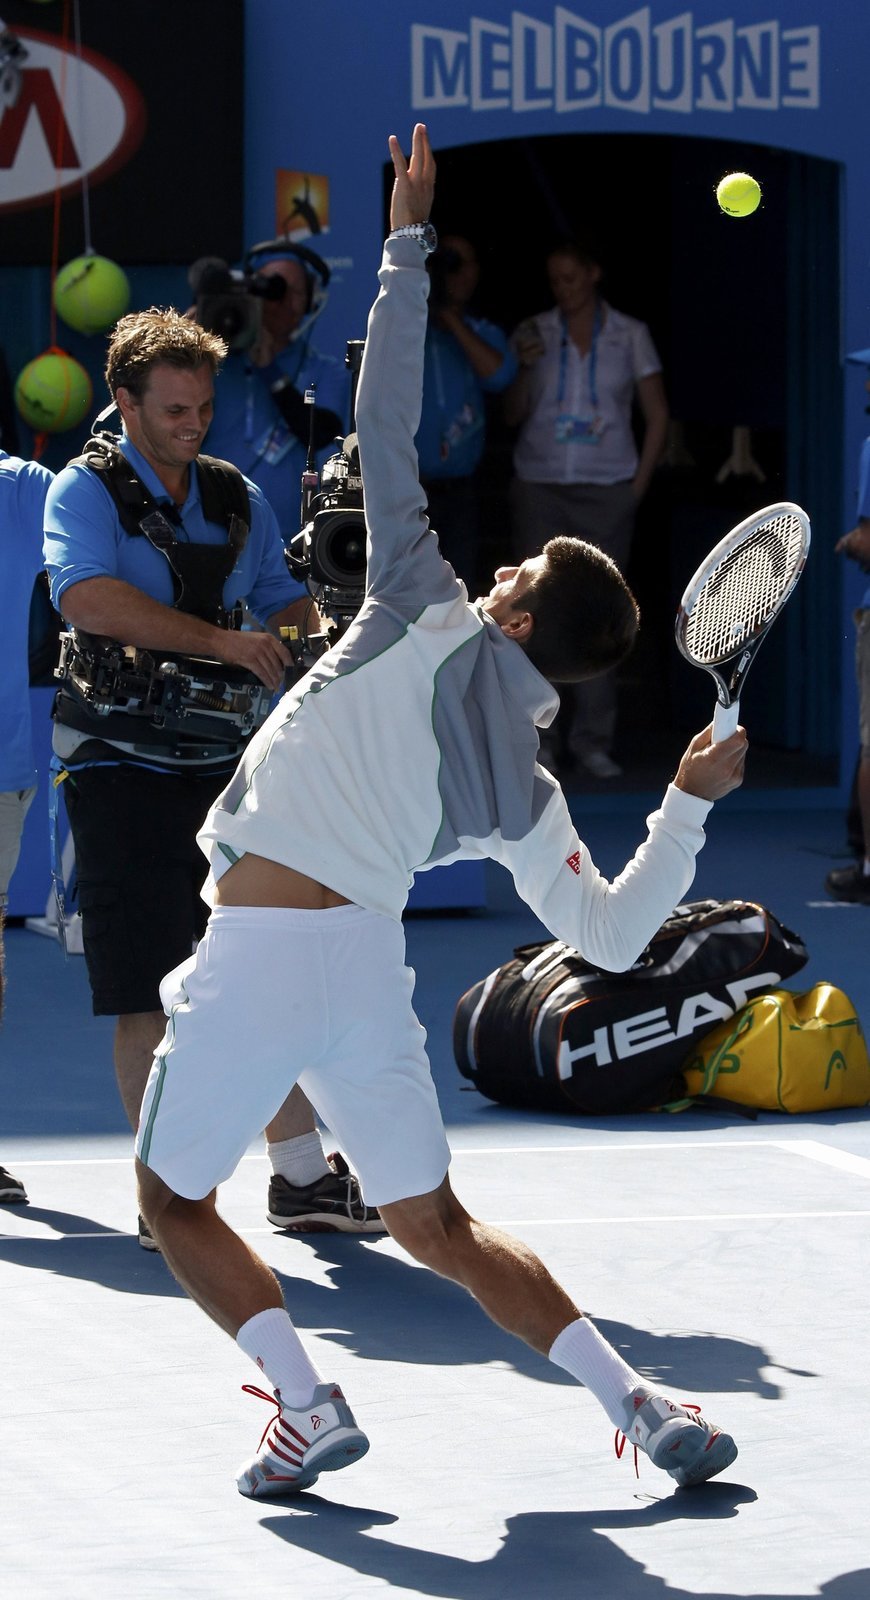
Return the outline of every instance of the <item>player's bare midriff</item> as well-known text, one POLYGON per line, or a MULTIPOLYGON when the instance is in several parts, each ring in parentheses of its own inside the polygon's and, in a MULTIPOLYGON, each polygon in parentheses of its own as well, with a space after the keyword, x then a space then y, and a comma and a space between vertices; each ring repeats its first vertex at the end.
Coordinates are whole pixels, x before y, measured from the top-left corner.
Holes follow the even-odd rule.
POLYGON ((217 906, 254 906, 320 910, 352 903, 333 890, 300 872, 255 854, 246 853, 223 874, 216 884, 214 900, 217 906))

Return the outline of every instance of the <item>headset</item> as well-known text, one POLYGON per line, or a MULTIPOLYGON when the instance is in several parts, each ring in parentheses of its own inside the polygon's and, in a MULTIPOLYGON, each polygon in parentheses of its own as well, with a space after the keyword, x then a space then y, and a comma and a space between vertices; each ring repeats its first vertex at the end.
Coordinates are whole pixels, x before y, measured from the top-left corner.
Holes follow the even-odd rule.
POLYGON ((250 247, 244 256, 243 271, 248 274, 258 271, 257 257, 269 259, 297 259, 304 269, 308 293, 304 320, 308 326, 323 309, 326 303, 331 272, 326 262, 314 251, 283 236, 261 242, 250 247))

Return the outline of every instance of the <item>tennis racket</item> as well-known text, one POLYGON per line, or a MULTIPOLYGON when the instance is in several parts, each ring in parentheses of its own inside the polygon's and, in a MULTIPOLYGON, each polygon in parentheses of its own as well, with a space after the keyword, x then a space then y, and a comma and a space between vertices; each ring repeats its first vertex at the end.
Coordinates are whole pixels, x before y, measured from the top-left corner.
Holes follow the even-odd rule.
POLYGON ((740 693, 747 674, 762 641, 791 594, 804 567, 810 543, 810 524, 807 515, 794 503, 780 503, 769 506, 742 522, 715 546, 687 586, 676 617, 676 643, 689 662, 710 672, 716 684, 717 702, 714 713, 712 739, 715 744, 728 737, 738 726, 740 693))

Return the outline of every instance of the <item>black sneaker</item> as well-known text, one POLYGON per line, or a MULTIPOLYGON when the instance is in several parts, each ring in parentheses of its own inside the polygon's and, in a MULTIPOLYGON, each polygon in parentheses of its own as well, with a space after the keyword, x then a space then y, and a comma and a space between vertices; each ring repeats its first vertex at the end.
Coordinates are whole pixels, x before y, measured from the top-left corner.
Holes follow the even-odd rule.
POLYGON ((828 893, 833 899, 853 903, 870 904, 870 874, 864 874, 863 861, 857 861, 846 867, 835 869, 825 878, 825 887, 828 893))
POLYGON ((377 1209, 366 1206, 361 1195, 358 1179, 351 1173, 344 1158, 337 1152, 328 1157, 333 1172, 304 1187, 292 1185, 284 1178, 276 1175, 270 1180, 267 1217, 276 1227, 293 1232, 347 1232, 369 1234, 386 1232, 377 1209))
POLYGON ((12 1205, 19 1204, 27 1204, 28 1198, 24 1185, 19 1179, 15 1177, 4 1167, 0 1166, 0 1203, 12 1205))
POLYGON ((141 1249, 154 1253, 160 1253, 160 1246, 154 1238, 140 1212, 138 1216, 138 1242, 141 1249))

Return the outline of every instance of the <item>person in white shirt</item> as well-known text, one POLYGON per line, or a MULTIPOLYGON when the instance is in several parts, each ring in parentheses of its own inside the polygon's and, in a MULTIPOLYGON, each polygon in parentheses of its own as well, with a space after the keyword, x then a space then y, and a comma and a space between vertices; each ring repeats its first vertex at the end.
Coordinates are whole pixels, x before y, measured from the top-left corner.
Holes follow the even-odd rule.
MULTIPOLYGON (((521 324, 511 339, 521 368, 506 398, 506 417, 519 430, 514 451, 515 476, 510 489, 515 559, 537 554, 554 531, 584 539, 604 550, 624 573, 628 564, 637 507, 646 492, 666 440, 668 412, 659 358, 645 324, 612 308, 600 294, 601 267, 592 253, 578 242, 564 242, 548 254, 547 269, 555 307, 521 324), (639 453, 631 424, 635 402, 644 421, 643 439, 639 453)), ((569 738, 573 752, 593 777, 614 778, 621 773, 611 754, 616 724, 616 678, 613 671, 573 690, 574 709, 569 738)))

